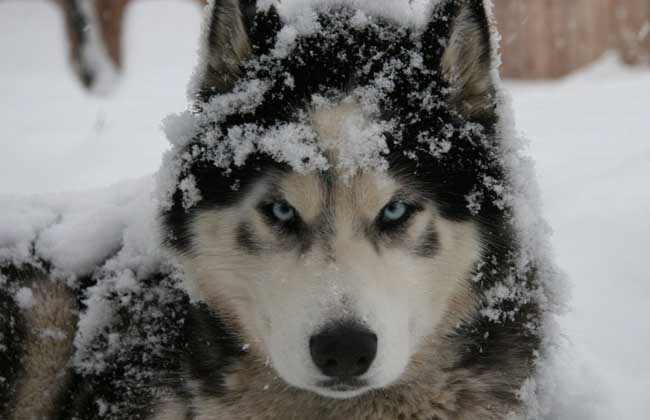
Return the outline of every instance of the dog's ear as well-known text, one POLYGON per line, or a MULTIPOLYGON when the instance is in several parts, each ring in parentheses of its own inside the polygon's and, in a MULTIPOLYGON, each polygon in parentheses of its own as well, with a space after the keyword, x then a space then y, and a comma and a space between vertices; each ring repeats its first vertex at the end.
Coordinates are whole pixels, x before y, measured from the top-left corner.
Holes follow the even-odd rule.
POLYGON ((211 0, 206 8, 206 20, 203 31, 202 67, 198 76, 198 94, 200 99, 207 100, 212 95, 229 91, 239 76, 242 62, 250 55, 251 49, 248 32, 256 11, 256 0, 211 0))
POLYGON ((436 70, 440 71, 449 84, 450 89, 449 98, 451 107, 469 120, 489 124, 494 122, 496 117, 495 92, 493 76, 493 52, 490 23, 483 0, 443 0, 433 8, 431 19, 422 36, 422 42, 427 62, 436 66, 436 70))

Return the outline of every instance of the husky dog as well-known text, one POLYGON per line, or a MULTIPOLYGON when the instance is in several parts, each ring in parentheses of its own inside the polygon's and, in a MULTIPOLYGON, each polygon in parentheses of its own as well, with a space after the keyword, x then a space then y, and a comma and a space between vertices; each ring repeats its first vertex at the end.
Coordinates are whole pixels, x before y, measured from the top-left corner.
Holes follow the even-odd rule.
POLYGON ((365 19, 355 10, 341 5, 314 11, 315 29, 292 36, 275 7, 259 8, 252 1, 216 0, 210 9, 203 72, 199 74, 197 112, 207 115, 250 80, 264 80, 267 85, 256 104, 207 124, 205 129, 232 138, 246 129, 254 137, 299 121, 315 133, 315 146, 325 154, 328 164, 315 170, 305 170, 315 159, 310 155, 295 163, 290 152, 268 151, 262 143, 241 162, 223 168, 209 149, 215 144, 197 139, 183 149, 195 156, 180 175, 192 181, 191 188, 176 189, 173 206, 163 217, 171 245, 188 277, 192 291, 203 302, 192 310, 188 354, 177 389, 163 400, 156 420, 185 418, 233 420, 292 419, 427 419, 450 420, 502 419, 521 410, 517 393, 532 370, 538 339, 533 332, 538 310, 534 301, 516 302, 514 295, 489 303, 496 284, 509 284, 515 289, 534 285, 534 276, 514 279, 512 264, 518 249, 509 221, 510 210, 498 192, 508 181, 499 154, 497 93, 494 84, 490 21, 482 0, 443 0, 433 5, 428 23, 420 32, 387 19, 365 19), (346 163, 360 139, 369 143, 379 131, 387 141, 378 165, 360 158, 352 174, 346 163), (199 196, 194 206, 188 206, 187 189, 199 196))
POLYGON ((196 76, 196 100, 190 113, 199 126, 187 140, 176 139, 167 165, 170 201, 159 215, 168 247, 180 264, 186 288, 181 292, 165 272, 151 275, 126 296, 104 293, 119 304, 114 312, 116 334, 101 334, 83 350, 73 338, 75 322, 86 313, 63 308, 86 302, 84 290, 102 279, 79 280, 77 294, 48 281, 38 283, 31 304, 21 306, 10 286, 47 277, 47 270, 31 272, 0 271, 0 309, 0 391, 0 415, 12 419, 283 420, 501 420, 526 412, 518 392, 535 370, 536 355, 541 347, 537 272, 533 262, 523 262, 508 195, 512 182, 504 158, 490 19, 482 0, 441 0, 432 2, 426 23, 417 28, 355 8, 364 1, 312 1, 314 8, 300 11, 292 24, 277 2, 245 0, 213 0, 207 10, 202 66, 196 76), (82 369, 78 361, 96 352, 101 363, 82 369), (53 338, 31 333, 35 327, 64 332, 53 338))

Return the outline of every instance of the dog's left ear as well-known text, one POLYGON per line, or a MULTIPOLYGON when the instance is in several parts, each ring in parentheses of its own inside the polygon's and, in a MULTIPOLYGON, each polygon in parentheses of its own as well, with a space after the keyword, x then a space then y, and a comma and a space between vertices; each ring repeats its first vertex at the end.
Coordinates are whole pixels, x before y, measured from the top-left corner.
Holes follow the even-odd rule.
POLYGON ((449 98, 451 107, 469 120, 486 124, 493 123, 496 117, 495 92, 493 76, 493 52, 490 23, 483 0, 441 0, 433 9, 431 18, 422 36, 422 41, 426 62, 436 66, 436 70, 440 71, 449 84, 450 90, 449 98))

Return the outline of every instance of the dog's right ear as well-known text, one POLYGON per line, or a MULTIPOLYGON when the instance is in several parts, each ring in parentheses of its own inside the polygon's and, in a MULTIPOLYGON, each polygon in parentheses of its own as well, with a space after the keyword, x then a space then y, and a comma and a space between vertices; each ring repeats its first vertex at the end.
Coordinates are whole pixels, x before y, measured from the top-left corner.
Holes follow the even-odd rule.
POLYGON ((203 34, 202 62, 197 86, 199 99, 208 100, 212 95, 227 92, 231 89, 239 76, 242 62, 251 55, 251 47, 249 39, 249 29, 256 12, 256 0, 211 0, 206 8, 206 21, 204 25, 203 34))
POLYGON ((422 36, 426 60, 436 71, 440 71, 450 85, 450 106, 470 121, 480 122, 490 126, 496 119, 495 87, 492 73, 493 65, 492 29, 486 7, 486 0, 442 0, 435 3, 430 21, 422 36))

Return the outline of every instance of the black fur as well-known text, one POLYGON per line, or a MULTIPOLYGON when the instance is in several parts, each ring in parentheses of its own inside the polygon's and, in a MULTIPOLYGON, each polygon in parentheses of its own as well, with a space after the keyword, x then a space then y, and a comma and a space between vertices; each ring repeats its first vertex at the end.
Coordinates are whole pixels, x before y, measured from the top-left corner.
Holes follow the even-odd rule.
POLYGON ((227 368, 239 359, 245 356, 246 352, 235 331, 231 331, 229 326, 216 314, 203 304, 191 305, 189 312, 184 337, 186 348, 184 360, 188 376, 199 381, 201 386, 201 390, 208 395, 217 396, 222 396, 225 391, 224 386, 224 380, 227 368))

